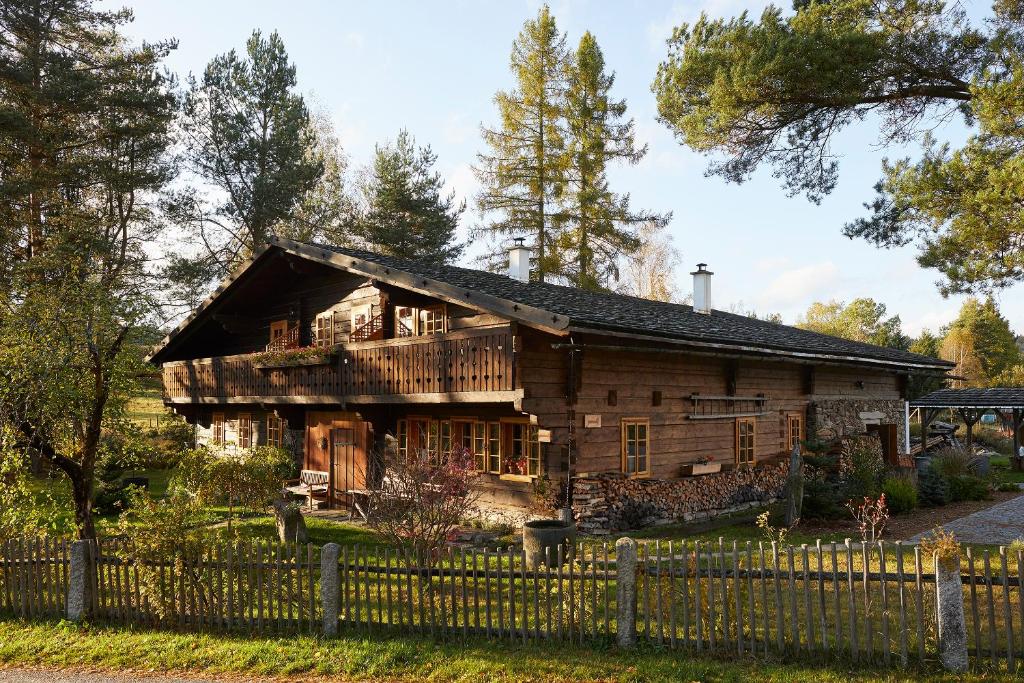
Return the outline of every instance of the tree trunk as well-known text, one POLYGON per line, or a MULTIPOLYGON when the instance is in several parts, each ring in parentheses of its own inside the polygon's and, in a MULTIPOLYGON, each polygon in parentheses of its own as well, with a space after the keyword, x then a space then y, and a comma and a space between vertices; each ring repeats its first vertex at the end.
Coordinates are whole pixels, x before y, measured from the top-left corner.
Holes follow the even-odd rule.
POLYGON ((79 538, 83 540, 92 540, 96 538, 96 533, 92 511, 93 500, 91 480, 83 476, 74 476, 67 474, 71 483, 73 500, 75 508, 75 518, 79 533, 79 538))

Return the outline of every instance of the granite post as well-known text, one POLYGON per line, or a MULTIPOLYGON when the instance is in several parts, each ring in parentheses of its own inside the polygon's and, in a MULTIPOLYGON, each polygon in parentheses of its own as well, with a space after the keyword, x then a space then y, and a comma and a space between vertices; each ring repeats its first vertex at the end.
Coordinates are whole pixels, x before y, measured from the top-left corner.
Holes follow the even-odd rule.
POLYGON ((636 601, 637 543, 631 538, 621 538, 616 543, 617 625, 617 641, 619 646, 623 648, 630 648, 636 645, 636 601))
POLYGON ((339 546, 335 543, 328 543, 321 549, 321 606, 323 618, 323 631, 325 636, 330 637, 337 636, 340 604, 339 579, 339 546))
POLYGON ((91 559, 90 546, 90 541, 84 540, 79 540, 71 543, 66 609, 66 616, 69 621, 78 622, 86 618, 89 611, 89 590, 91 571, 90 563, 91 559))
POLYGON ((937 555, 935 559, 936 577, 938 646, 940 661, 945 669, 952 672, 962 673, 968 671, 968 652, 962 584, 958 560, 940 559, 937 555))

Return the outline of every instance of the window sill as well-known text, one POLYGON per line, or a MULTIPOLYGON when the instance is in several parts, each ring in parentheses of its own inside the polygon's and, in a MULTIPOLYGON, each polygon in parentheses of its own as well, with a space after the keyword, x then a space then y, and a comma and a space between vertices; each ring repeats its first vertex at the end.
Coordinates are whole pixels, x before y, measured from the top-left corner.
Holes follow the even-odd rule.
POLYGON ((530 475, 508 474, 502 474, 498 476, 502 480, 507 481, 530 482, 537 478, 537 475, 530 475))
POLYGON ((647 479, 651 477, 651 472, 641 472, 629 474, 622 472, 623 476, 629 479, 647 479))

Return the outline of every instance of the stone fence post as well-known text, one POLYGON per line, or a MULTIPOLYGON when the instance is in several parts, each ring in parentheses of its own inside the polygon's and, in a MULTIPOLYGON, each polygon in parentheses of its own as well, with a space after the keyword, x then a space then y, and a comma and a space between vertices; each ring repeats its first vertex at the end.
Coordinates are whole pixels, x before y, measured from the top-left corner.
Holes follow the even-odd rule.
POLYGON ((953 560, 942 560, 935 554, 934 559, 936 582, 938 647, 940 660, 946 670, 960 673, 968 671, 968 652, 963 593, 959 559, 953 560))
POLYGON ((335 543, 328 543, 321 549, 321 604, 324 636, 331 637, 338 635, 338 626, 340 603, 339 578, 339 545, 335 543))
POLYGON ((623 648, 632 648, 636 643, 636 608, 637 604, 636 589, 637 559, 637 543, 631 538, 621 538, 616 543, 617 616, 616 616, 618 645, 623 648))
POLYGON ((70 565, 68 575, 68 584, 66 604, 66 616, 69 621, 80 622, 88 616, 90 601, 90 579, 93 575, 91 566, 92 554, 90 550, 91 541, 85 540, 79 540, 71 543, 70 554, 70 565))

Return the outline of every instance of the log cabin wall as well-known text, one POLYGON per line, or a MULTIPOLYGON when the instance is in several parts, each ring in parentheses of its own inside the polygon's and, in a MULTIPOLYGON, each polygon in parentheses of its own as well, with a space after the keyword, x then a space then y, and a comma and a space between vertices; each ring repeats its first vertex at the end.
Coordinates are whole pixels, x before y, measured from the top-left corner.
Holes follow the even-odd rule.
MULTIPOLYGON (((766 400, 752 412, 748 403, 737 411, 764 413, 752 417, 755 425, 754 456, 758 462, 788 453, 789 416, 800 417, 803 438, 808 437, 810 423, 834 426, 842 419, 842 433, 864 433, 865 421, 850 420, 850 413, 881 414, 880 422, 903 423, 899 375, 869 368, 814 366, 790 362, 663 353, 603 350, 583 344, 575 414, 576 450, 572 460, 576 474, 622 472, 622 419, 637 418, 649 420, 650 478, 679 478, 682 466, 706 456, 728 468, 736 462, 736 417, 728 415, 710 419, 693 419, 696 407, 691 395, 751 397, 762 395, 766 400), (588 418, 600 421, 601 427, 586 427, 588 418)), ((564 475, 568 468, 564 451, 568 442, 570 409, 567 405, 568 351, 552 349, 553 337, 524 331, 517 360, 524 393, 523 410, 535 416, 540 425, 552 430, 552 443, 548 446, 547 471, 553 479, 564 475)))

